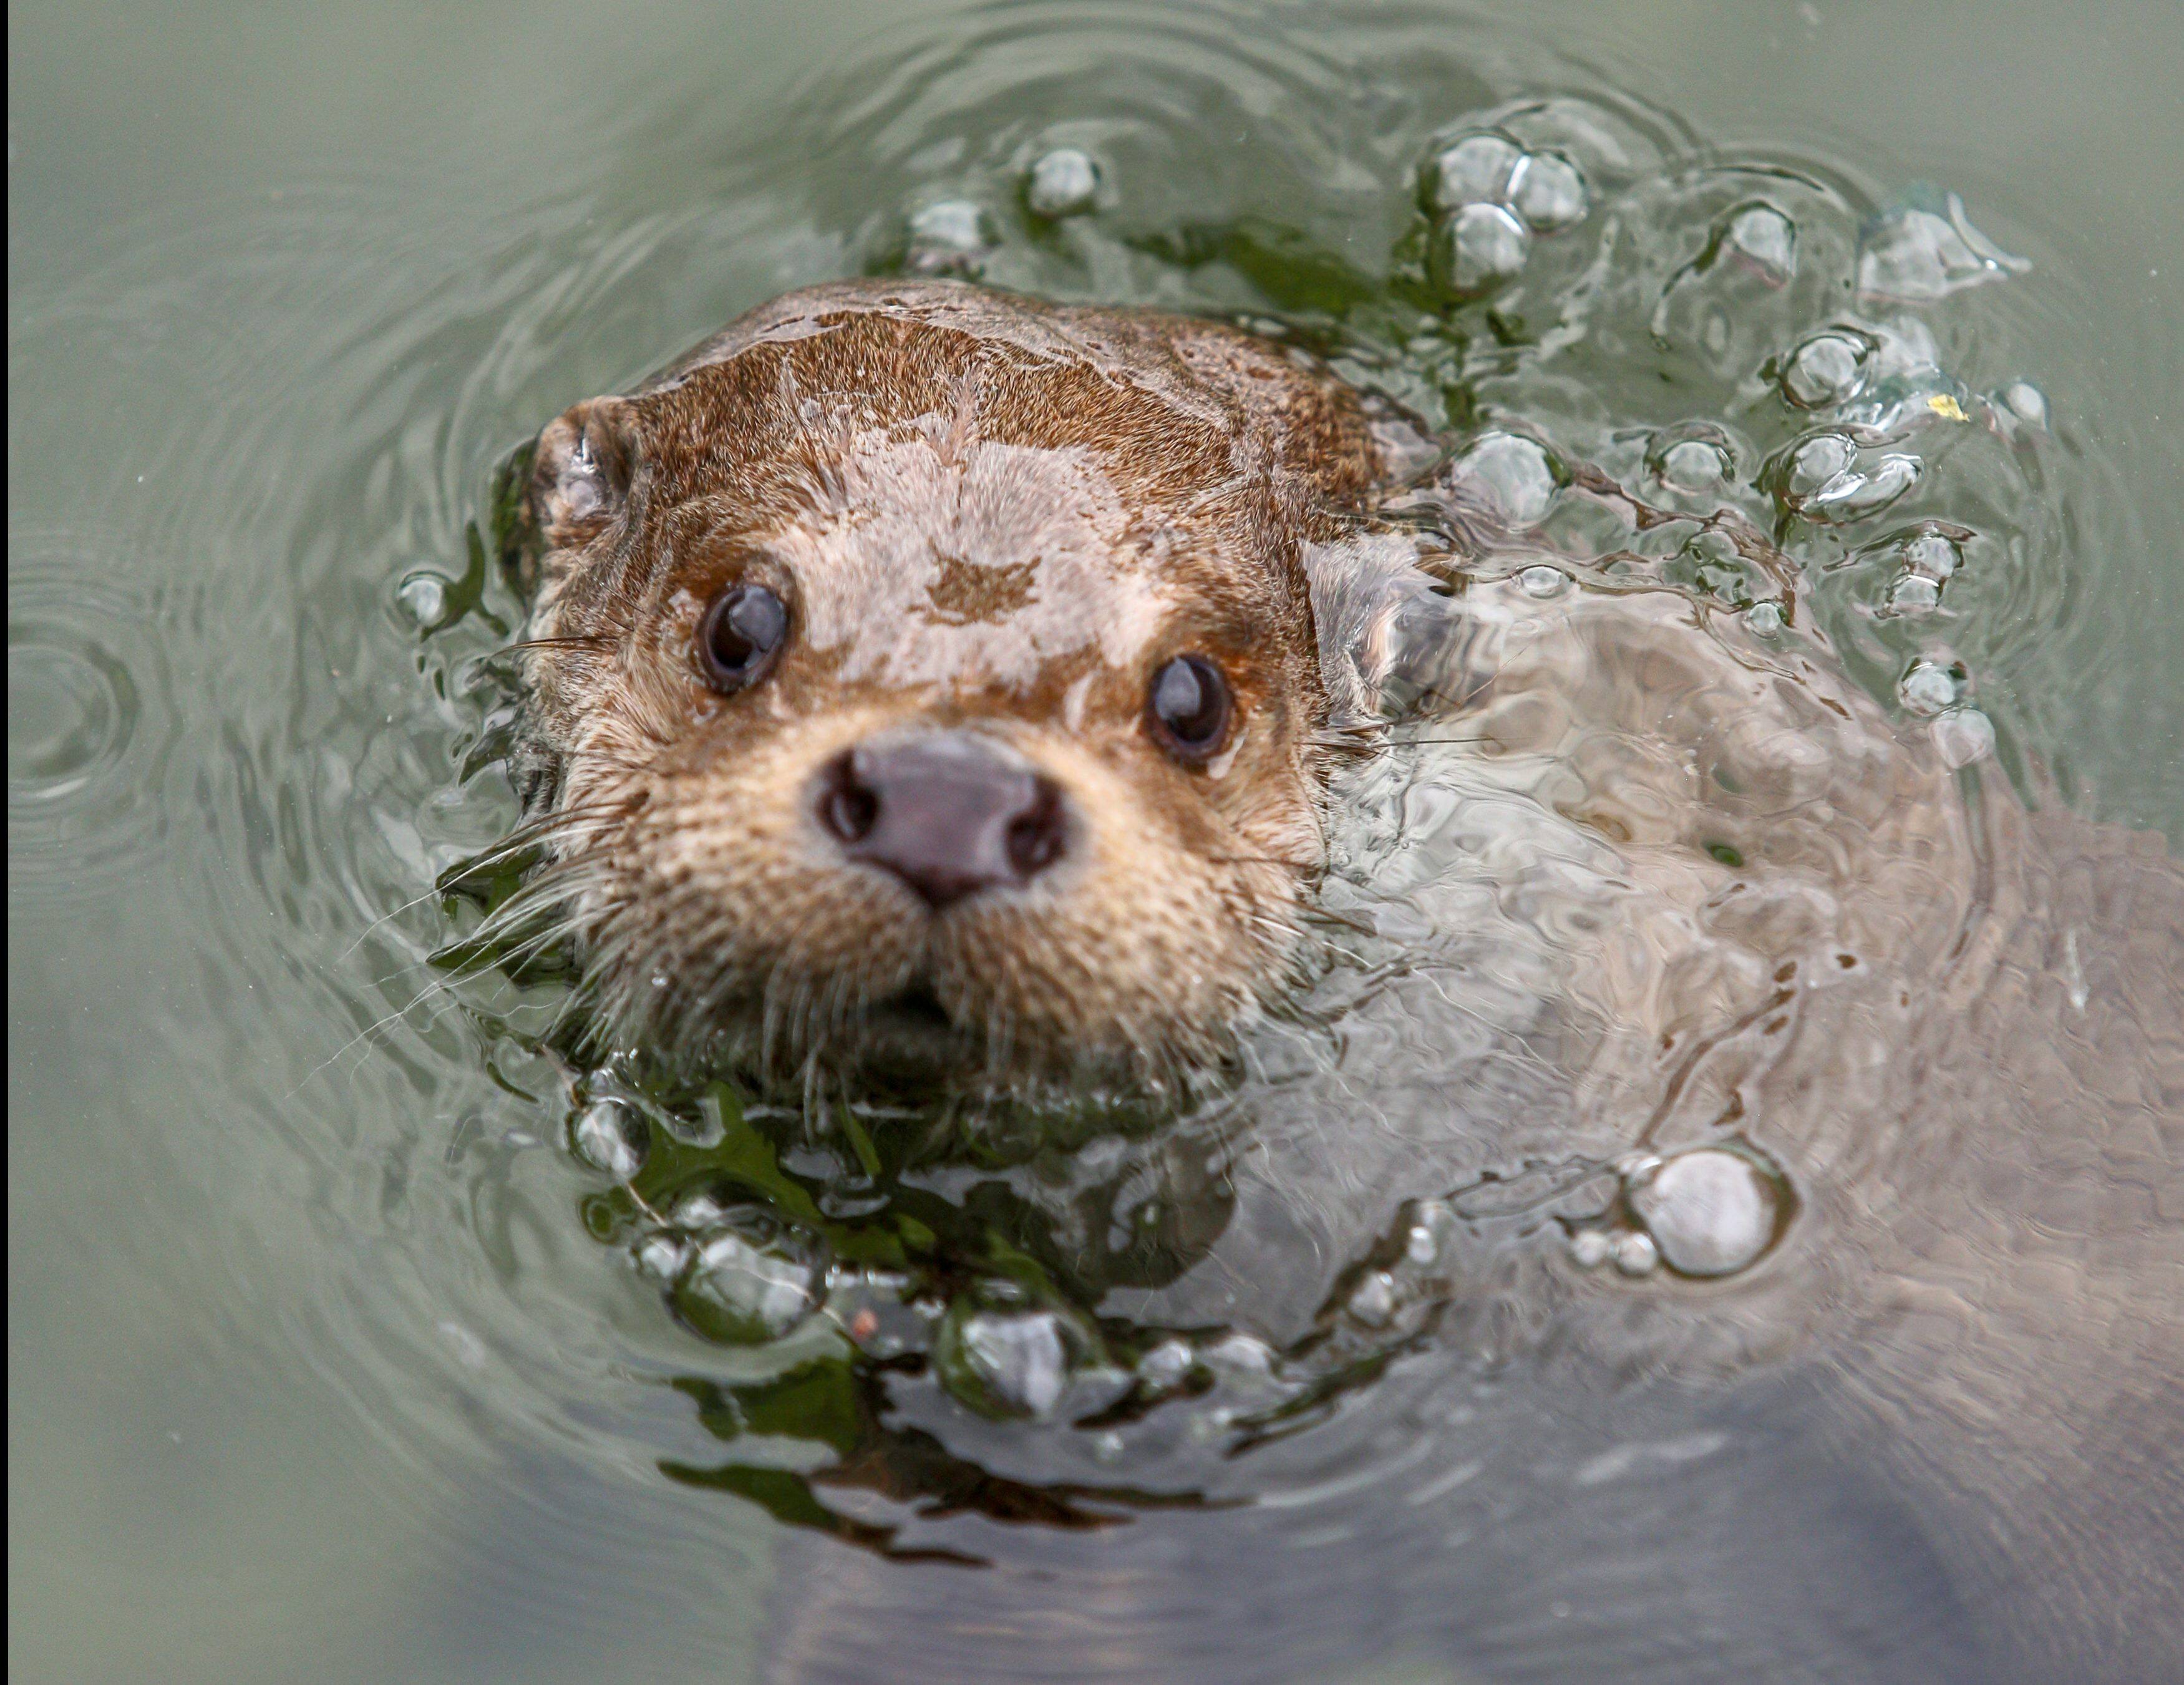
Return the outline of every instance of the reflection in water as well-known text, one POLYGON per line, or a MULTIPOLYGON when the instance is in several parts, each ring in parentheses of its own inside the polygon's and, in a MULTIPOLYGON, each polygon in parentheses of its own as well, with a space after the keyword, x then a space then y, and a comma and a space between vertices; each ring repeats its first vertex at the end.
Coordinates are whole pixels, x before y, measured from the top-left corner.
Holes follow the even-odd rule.
POLYGON ((2146 750, 2087 727, 2086 667, 2131 649, 2127 568, 2149 548, 2080 343, 2098 310, 2039 244, 2032 272, 1977 230, 1991 207, 1896 192, 1830 159, 1712 151, 1588 70, 1439 16, 1019 6, 910 26, 774 105, 706 74, 596 145, 422 217, 415 182, 344 176, 216 215, 180 210, 21 313, 15 371, 92 389, 68 446, 99 521, 12 533, 10 887, 65 922, 154 878, 186 907, 134 951, 170 1004, 141 1013, 158 1096, 98 1151, 189 1217, 101 1235, 133 1309, 242 1363, 235 1386, 306 1389, 335 1427, 313 1452, 388 1515, 453 1656, 582 1631, 716 1665, 688 1611, 773 1577, 766 1655, 784 1674, 1064 1675, 1342 1677, 1411 1663, 1434 1675, 1968 1678, 2156 1671, 2174 1616, 2173 1479, 2179 895, 2158 847, 2043 812, 2146 750), (1230 1095, 1178 1118, 935 1113, 837 1095, 808 1115, 556 1053, 557 958, 432 966, 520 869, 504 780, 515 597, 493 564, 494 471, 516 443, 579 395, 620 388, 738 311, 793 284, 900 265, 1067 298, 1234 315, 1428 418, 1440 440, 1385 514, 1412 551, 1455 557, 1381 625, 1389 749, 1345 773, 1313 989, 1230 1095), (153 1297, 188 1257, 219 1316, 153 1297), (140 420, 137 388, 192 398, 140 420))

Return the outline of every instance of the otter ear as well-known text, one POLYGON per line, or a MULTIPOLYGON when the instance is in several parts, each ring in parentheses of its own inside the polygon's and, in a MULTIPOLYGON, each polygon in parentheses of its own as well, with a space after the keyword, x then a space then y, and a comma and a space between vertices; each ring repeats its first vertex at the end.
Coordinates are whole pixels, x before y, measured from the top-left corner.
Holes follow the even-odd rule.
POLYGON ((578 404, 552 422, 539 435, 532 451, 525 508, 528 584, 543 571, 550 572, 555 553, 581 550, 622 516, 628 501, 637 460, 630 404, 624 399, 607 396, 578 404))
POLYGON ((1446 672, 1460 665, 1464 617, 1457 599, 1463 580, 1434 564, 1446 558, 1428 550, 1418 536, 1401 530, 1353 533, 1334 542, 1306 545, 1302 562, 1310 592, 1323 682, 1330 702, 1329 729, 1337 733, 1363 733, 1433 704, 1446 672))

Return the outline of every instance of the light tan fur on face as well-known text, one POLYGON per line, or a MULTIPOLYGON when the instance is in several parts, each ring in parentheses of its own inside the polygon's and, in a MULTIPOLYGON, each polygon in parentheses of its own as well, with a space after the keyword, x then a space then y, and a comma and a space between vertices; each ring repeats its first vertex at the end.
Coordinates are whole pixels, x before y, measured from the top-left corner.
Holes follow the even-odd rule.
POLYGON ((911 990, 930 994, 953 1025, 938 1063, 999 1076, 1116 1074, 1159 1084, 1220 1059, 1239 1024, 1292 974, 1298 898, 1318 868, 1323 698, 1297 552, 1369 483, 1371 449, 1345 395, 1238 334, 1173 319, 1062 310, 931 285, 831 288, 778 302, 634 396, 581 405, 541 436, 530 498, 540 554, 528 667, 532 753, 554 772, 542 824, 553 862, 537 889, 565 904, 604 1020, 620 1034, 797 1072, 815 1058, 894 1057, 908 1029, 883 1006, 911 990), (1067 810, 1065 857, 1046 872, 933 912, 898 878, 846 855, 815 817, 822 770, 848 750, 892 736, 944 728, 988 738, 1059 786, 1067 810), (789 605, 790 633, 777 669, 749 691, 722 696, 706 686, 690 651, 707 603, 738 582, 763 583, 789 605), (1230 739, 1205 766, 1179 765, 1146 726, 1146 691, 1163 662, 1185 653, 1215 661, 1237 698, 1230 739))

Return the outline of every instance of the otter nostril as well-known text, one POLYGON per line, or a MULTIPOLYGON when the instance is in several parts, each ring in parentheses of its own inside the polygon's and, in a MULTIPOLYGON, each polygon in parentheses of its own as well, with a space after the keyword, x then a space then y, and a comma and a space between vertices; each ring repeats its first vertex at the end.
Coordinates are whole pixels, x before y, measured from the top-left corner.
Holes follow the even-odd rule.
POLYGON ((1065 818, 1058 791, 1051 781, 1039 778, 1032 805, 1010 823, 1006 835, 1006 848, 1011 864, 1026 879, 1052 864, 1063 854, 1066 837, 1065 818))
POLYGON ((815 802, 816 817, 849 858, 889 872, 937 912, 980 891, 1022 884, 1066 852, 1070 821, 1061 792, 1014 750, 973 732, 946 730, 893 734, 854 749, 827 767, 815 802))
POLYGON ((826 829, 845 845, 861 842, 870 834, 879 817, 880 806, 878 795, 857 778, 851 756, 844 755, 832 765, 818 806, 818 815, 826 829))

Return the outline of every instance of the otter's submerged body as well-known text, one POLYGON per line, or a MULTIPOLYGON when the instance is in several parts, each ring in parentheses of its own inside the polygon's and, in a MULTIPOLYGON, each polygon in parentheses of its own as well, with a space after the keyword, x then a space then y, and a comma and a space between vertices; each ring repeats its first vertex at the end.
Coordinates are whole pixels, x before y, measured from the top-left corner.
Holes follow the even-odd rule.
MULTIPOLYGON (((946 283, 866 283, 795 293, 746 318, 638 393, 580 405, 541 436, 530 488, 534 594, 522 780, 606 1037, 671 1043, 772 1084, 1132 1088, 1201 1101, 1239 1070, 1283 1069, 1217 1131, 1217 1215, 1165 1274, 1105 1269, 1096 1236, 1073 1279, 1099 1315, 1171 1328, 1234 1328, 1334 1371, 1393 1323, 1465 1354, 1430 1381, 1396 1363, 1380 1381, 1361 1460, 1407 1472, 1345 1487, 1338 1451, 1306 1528, 1290 1508, 1145 1514, 1113 1531, 1017 1529, 995 1572, 904 1568, 817 1538, 784 1563, 772 1654, 784 1677, 1316 1677, 1370 1633, 1419 1677, 2154 1678, 2184 1660, 2184 1488, 2170 1448, 2184 1398, 2184 878, 2156 841, 2024 808, 1992 766, 1958 768, 1948 735, 1897 728, 1804 636, 1770 636, 1630 567, 1526 550, 1436 489, 1431 441, 1300 360, 1228 327, 1154 315, 1053 308, 946 283), (1774 1189, 1763 1236, 1646 1234, 1648 1179, 1701 1148, 1774 1189), (1411 1539, 1415 1581, 1351 1583, 1411 1539), (1431 1268, 1404 1251, 1432 1201, 1431 1268)), ((1187 1446, 1113 1470, 1121 1485, 1157 1491, 1192 1467, 1187 1446)), ((1271 1467, 1365 1431, 1334 1420, 1255 1453, 1271 1467)), ((1142 1142, 1143 1174, 1198 1197, 1142 1142)))

